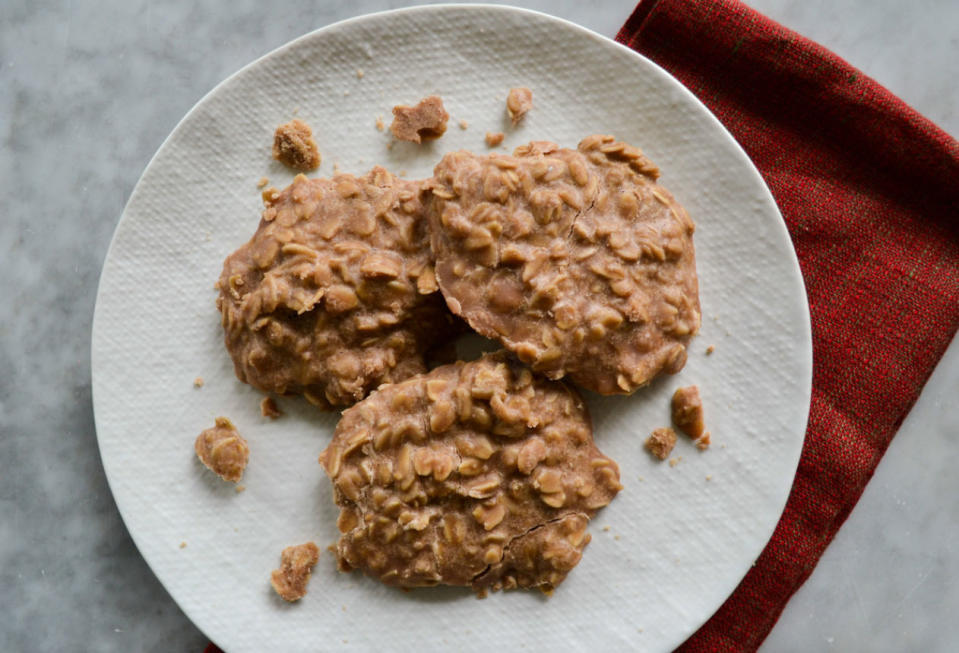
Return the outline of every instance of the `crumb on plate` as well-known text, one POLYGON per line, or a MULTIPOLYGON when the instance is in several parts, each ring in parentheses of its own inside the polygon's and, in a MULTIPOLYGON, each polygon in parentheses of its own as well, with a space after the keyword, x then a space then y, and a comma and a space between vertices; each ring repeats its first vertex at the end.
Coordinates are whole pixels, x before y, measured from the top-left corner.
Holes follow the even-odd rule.
POLYGON ((437 139, 445 133, 449 116, 443 105, 442 100, 439 96, 432 95, 423 99, 414 106, 397 105, 393 107, 392 112, 394 116, 390 129, 396 139, 420 144, 423 140, 437 139))
POLYGON ((675 446, 677 439, 676 432, 671 428, 666 427, 655 429, 645 442, 646 449, 653 455, 660 460, 665 460, 669 455, 675 446))
POLYGON ((285 600, 291 602, 301 599, 307 592, 307 586, 313 569, 319 558, 320 553, 318 547, 311 541, 303 544, 288 547, 283 550, 281 556, 281 567, 271 573, 271 584, 279 596, 285 600))
POLYGON ((195 442, 195 453, 205 466, 225 480, 236 483, 241 479, 249 458, 249 448, 244 438, 240 435, 231 421, 224 417, 216 417, 215 426, 200 433, 195 442))
POLYGON ((510 88, 506 103, 507 112, 514 126, 523 118, 533 106, 532 99, 532 91, 525 87, 510 88))
POLYGON ((260 408, 262 416, 274 419, 279 417, 283 414, 272 397, 264 397, 260 403, 260 408))
POLYGON ((273 158, 292 168, 303 171, 315 170, 320 165, 321 157, 312 134, 312 130, 305 122, 295 119, 278 127, 275 132, 272 154, 273 158))
POLYGON ((505 137, 504 133, 500 132, 487 132, 485 136, 485 141, 488 147, 494 147, 500 145, 503 141, 505 137))

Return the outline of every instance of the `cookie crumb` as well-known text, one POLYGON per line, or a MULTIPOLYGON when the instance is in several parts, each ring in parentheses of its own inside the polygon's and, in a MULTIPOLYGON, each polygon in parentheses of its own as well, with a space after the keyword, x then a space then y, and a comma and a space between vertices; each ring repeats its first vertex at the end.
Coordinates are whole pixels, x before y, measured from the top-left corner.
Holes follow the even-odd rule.
POLYGON ((674 467, 678 464, 679 460, 680 459, 674 458, 670 458, 669 463, 670 467, 674 467))
POLYGON ((216 417, 215 426, 200 433, 195 442, 195 453, 205 466, 225 480, 236 483, 241 479, 249 458, 249 447, 230 420, 224 417, 216 417))
POLYGON ((376 117, 375 125, 377 130, 382 132, 385 128, 385 124, 381 115, 376 117))
POLYGON ((334 175, 340 174, 340 168, 338 162, 334 162, 333 167, 333 171, 334 175))
POLYGON ((274 419, 280 417, 282 413, 272 397, 264 397, 260 403, 260 408, 262 416, 274 419))
POLYGON ((271 573, 271 584, 278 595, 286 601, 293 602, 302 598, 307 592, 306 588, 310 578, 312 570, 319 558, 320 553, 315 543, 311 541, 304 544, 288 547, 283 550, 281 556, 281 567, 271 573))
POLYGON ((262 188, 266 186, 269 182, 269 180, 267 177, 263 176, 258 180, 257 184, 257 188, 262 188))
POLYGON ((273 158, 292 168, 303 171, 315 170, 320 165, 321 157, 312 134, 312 130, 305 122, 295 119, 280 126, 275 130, 272 154, 273 158))
POLYGON ((532 98, 532 91, 524 87, 510 88, 506 102, 507 112, 513 124, 516 125, 529 111, 533 107, 532 98))
POLYGON ((485 141, 488 147, 494 147, 500 145, 504 141, 505 135, 501 132, 487 132, 485 136, 485 141))
POLYGON ((469 124, 465 119, 461 119, 457 122, 461 130, 465 130, 468 128, 469 124))
POLYGON ((698 387, 693 385, 679 388, 675 392, 671 401, 672 420, 680 429, 691 438, 695 440, 701 437, 704 431, 703 408, 698 387))
POLYGON ((198 376, 194 379, 193 383, 194 387, 199 388, 203 387, 204 385, 204 380, 203 378, 198 376))
POLYGON ((345 97, 350 95, 350 91, 348 90, 344 90, 343 95, 345 97))
POLYGON ((710 432, 706 431, 702 436, 694 441, 694 443, 698 449, 702 451, 708 449, 711 443, 710 432))
POLYGON ((245 491, 246 487, 242 485, 237 485, 235 489, 236 494, 237 493, 241 493, 245 491))
POLYGON ((394 117, 390 129, 395 138, 419 144, 424 140, 437 139, 445 133, 449 116, 443 105, 442 100, 439 96, 432 95, 423 99, 413 107, 402 105, 394 106, 392 110, 394 117))
POLYGON ((606 525, 608 526, 604 526, 602 530, 605 532, 609 532, 610 530, 610 526, 606 525))
POLYGON ((365 74, 363 70, 361 69, 357 69, 356 72, 356 76, 359 80, 363 78, 365 74))
POLYGON ((404 177, 407 175, 407 171, 405 169, 398 171, 398 176, 403 177, 404 177))
POLYGON ((645 443, 645 447, 649 452, 660 460, 665 460, 669 455, 675 446, 677 439, 675 431, 669 427, 655 429, 647 439, 645 443))
POLYGON ((622 538, 621 537, 620 535, 614 535, 614 540, 618 541, 622 538))
POLYGON ((180 545, 179 543, 179 548, 182 549, 186 548, 187 544, 187 542, 185 541, 181 541, 180 545))
POLYGON ((706 347, 705 353, 707 356, 712 354, 715 350, 715 345, 710 344, 707 348, 706 347))
POLYGON ((707 481, 711 481, 712 479, 712 475, 706 475, 705 480, 707 481))

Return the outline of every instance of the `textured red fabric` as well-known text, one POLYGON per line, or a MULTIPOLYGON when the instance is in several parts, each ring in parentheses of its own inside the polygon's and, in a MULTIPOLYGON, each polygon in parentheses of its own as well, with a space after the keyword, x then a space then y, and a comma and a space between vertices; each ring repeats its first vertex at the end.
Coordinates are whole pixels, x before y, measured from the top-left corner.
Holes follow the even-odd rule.
POLYGON ((856 503, 888 445, 959 326, 959 144, 875 82, 832 53, 733 0, 642 0, 616 39, 661 65, 700 98, 744 147, 775 196, 798 254, 810 303, 814 354, 813 391, 805 445, 789 500, 775 532, 757 562, 719 611, 679 649, 683 652, 756 650, 856 503))

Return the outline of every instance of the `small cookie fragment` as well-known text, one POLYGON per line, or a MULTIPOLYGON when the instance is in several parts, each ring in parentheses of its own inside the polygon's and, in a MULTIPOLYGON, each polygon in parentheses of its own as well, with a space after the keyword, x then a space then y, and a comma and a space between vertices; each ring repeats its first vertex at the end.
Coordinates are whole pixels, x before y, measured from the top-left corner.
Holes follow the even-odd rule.
POLYGON ((442 100, 439 96, 432 95, 423 99, 413 107, 402 105, 394 106, 392 110, 394 117, 390 130, 396 139, 420 144, 423 140, 437 139, 445 133, 449 116, 443 105, 442 100))
POLYGON ((204 379, 203 378, 198 376, 194 379, 193 383, 194 387, 199 388, 203 387, 204 383, 204 379))
POLYGON ((715 345, 709 344, 711 345, 708 345, 705 351, 706 356, 713 354, 715 350, 715 345))
POLYGON ((703 408, 698 387, 694 385, 678 388, 675 392, 671 400, 672 420, 679 428, 691 438, 695 440, 703 436, 704 430, 703 408))
POLYGON ((225 480, 236 483, 241 479, 249 458, 249 448, 244 438, 239 434, 231 421, 225 417, 216 417, 215 426, 202 432, 195 441, 195 451, 198 457, 205 466, 225 480))
POLYGON ((703 451, 707 449, 711 443, 710 432, 706 431, 702 436, 694 441, 694 443, 699 450, 703 451))
POLYGON ((263 176, 258 180, 257 184, 257 188, 262 188, 266 186, 269 182, 269 180, 267 177, 263 176))
POLYGON ((676 444, 677 436, 674 430, 669 427, 655 429, 647 439, 645 443, 646 449, 660 460, 666 460, 676 444))
POLYGON ((305 171, 313 170, 319 167, 321 159, 316 143, 313 138, 311 127, 299 119, 295 119, 280 126, 275 130, 272 154, 273 158, 288 166, 298 170, 305 171))
POLYGON ((529 111, 533 107, 532 98, 532 91, 525 87, 510 88, 506 102, 507 112, 513 124, 516 125, 529 111))
POLYGON ((523 587, 552 591, 578 562, 590 537, 585 529, 592 514, 609 503, 621 488, 618 465, 595 447, 587 409, 581 397, 565 384, 536 376, 502 351, 469 363, 458 362, 380 389, 344 413, 330 444, 319 458, 333 483, 335 499, 341 510, 337 525, 342 533, 336 551, 341 570, 359 569, 389 585, 404 587, 447 585, 471 586, 476 592, 523 587))
POLYGON ((308 582, 313 568, 318 561, 320 553, 316 544, 311 541, 306 543, 285 548, 281 555, 281 568, 271 572, 271 585, 280 597, 289 602, 297 601, 306 595, 308 582))
POLYGON ((273 419, 280 417, 282 414, 275 401, 272 397, 265 397, 260 403, 261 415, 273 419))
POLYGON ((487 132, 485 136, 485 141, 488 147, 494 147, 499 145, 504 141, 505 135, 501 132, 487 132))

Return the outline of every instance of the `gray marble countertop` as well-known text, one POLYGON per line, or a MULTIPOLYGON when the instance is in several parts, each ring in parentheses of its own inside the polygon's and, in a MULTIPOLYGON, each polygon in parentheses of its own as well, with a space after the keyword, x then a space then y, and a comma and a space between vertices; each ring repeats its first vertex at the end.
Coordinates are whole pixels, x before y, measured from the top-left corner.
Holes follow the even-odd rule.
MULTIPOLYGON (((188 109, 218 82, 253 59, 310 30, 347 17, 409 4, 387 0, 263 2, 259 0, 220 0, 198 3, 137 0, 78 3, 7 0, 0 4, 0 190, 0 253, 7 279, 0 286, 0 551, 0 651, 201 651, 207 641, 175 605, 137 552, 114 505, 98 456, 91 403, 89 357, 90 329, 99 271, 126 199, 155 150, 188 109)), ((762 650, 767 651, 954 651, 959 647, 959 475, 959 414, 945 407, 959 396, 959 346, 954 342, 891 446, 861 500, 808 581, 793 598, 762 650)), ((959 56, 959 2, 940 0, 905 3, 888 0, 751 0, 749 4, 839 53, 954 135, 959 134, 959 89, 955 82, 955 63, 959 56)), ((515 0, 511 3, 553 13, 612 37, 633 8, 634 0, 583 3, 572 0, 515 0)))

